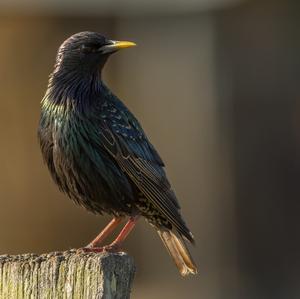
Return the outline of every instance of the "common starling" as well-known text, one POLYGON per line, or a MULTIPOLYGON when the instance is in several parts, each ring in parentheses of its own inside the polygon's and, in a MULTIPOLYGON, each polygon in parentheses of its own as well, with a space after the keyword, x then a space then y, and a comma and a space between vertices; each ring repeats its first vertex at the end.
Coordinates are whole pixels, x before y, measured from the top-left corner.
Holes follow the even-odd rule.
POLYGON ((90 32, 80 32, 69 37, 59 48, 54 69, 50 76, 46 93, 41 102, 41 114, 38 132, 39 141, 43 157, 54 181, 63 192, 76 203, 97 214, 107 213, 113 216, 112 220, 104 229, 85 249, 97 252, 104 250, 111 251, 120 250, 120 246, 132 229, 141 215, 155 228, 183 276, 196 273, 197 269, 186 246, 184 239, 194 244, 193 236, 180 214, 180 206, 166 176, 162 159, 149 141, 137 119, 120 100, 102 81, 102 69, 110 55, 121 49, 136 46, 133 42, 110 40, 98 33, 90 32), (126 216, 130 218, 113 243, 103 247, 98 247, 126 216))

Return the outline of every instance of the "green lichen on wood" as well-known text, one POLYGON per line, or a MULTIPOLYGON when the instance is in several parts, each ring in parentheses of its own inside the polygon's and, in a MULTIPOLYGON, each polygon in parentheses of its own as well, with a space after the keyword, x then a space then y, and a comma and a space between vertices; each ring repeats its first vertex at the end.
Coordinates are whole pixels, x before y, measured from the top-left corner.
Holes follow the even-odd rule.
POLYGON ((74 250, 63 252, 55 252, 38 256, 34 254, 14 255, 15 256, 5 255, 0 256, 0 299, 14 298, 15 299, 75 299, 91 298, 100 299, 126 299, 130 297, 130 290, 135 270, 132 258, 123 253, 111 254, 105 253, 101 254, 91 253, 78 253, 74 250))

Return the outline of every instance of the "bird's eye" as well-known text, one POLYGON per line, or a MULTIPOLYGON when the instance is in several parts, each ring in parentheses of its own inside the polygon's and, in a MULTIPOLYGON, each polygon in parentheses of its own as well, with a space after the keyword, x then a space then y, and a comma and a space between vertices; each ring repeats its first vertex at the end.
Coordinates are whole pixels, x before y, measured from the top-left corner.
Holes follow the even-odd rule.
POLYGON ((98 46, 94 45, 83 44, 80 48, 81 52, 86 53, 93 53, 97 51, 97 47, 98 46))

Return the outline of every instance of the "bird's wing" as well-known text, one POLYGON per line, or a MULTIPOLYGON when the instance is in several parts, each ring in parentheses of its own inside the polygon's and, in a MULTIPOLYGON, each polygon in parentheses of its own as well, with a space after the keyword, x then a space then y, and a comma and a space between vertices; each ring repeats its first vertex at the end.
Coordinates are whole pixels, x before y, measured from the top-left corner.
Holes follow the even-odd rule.
POLYGON ((180 208, 179 204, 167 178, 163 168, 164 164, 156 151, 152 145, 148 140, 146 136, 138 122, 135 118, 125 106, 119 107, 113 103, 105 103, 101 113, 101 141, 103 146, 114 158, 123 171, 129 176, 132 181, 144 195, 172 224, 178 231, 181 234, 191 241, 193 241, 193 237, 184 222, 179 212, 180 208))

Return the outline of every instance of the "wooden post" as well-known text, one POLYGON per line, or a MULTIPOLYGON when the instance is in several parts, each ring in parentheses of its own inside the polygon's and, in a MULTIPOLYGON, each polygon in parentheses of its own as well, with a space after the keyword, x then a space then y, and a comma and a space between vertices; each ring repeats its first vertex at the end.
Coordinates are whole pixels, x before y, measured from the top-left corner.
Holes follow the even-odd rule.
POLYGON ((75 250, 61 252, 56 252, 40 255, 33 254, 11 255, 4 255, 0 256, 0 299, 53 299, 61 299, 123 299, 130 298, 130 292, 135 270, 133 259, 124 253, 79 253, 75 250))

